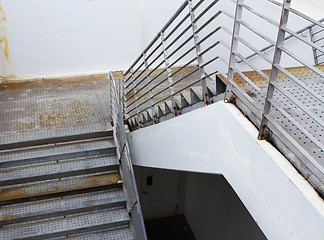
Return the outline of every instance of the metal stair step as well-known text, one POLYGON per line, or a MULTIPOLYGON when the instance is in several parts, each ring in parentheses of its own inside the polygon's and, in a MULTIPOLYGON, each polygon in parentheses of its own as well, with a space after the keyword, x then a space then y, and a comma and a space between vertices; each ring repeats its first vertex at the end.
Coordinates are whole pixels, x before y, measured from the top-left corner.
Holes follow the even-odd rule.
POLYGON ((0 205, 6 205, 33 200, 35 201, 40 199, 57 197, 69 195, 73 194, 75 192, 85 189, 90 189, 104 187, 108 186, 111 187, 115 187, 122 182, 121 177, 119 173, 106 173, 108 174, 93 175, 81 176, 55 180, 51 180, 39 183, 35 183, 31 184, 11 187, 4 187, 0 188, 0 205))
POLYGON ((35 139, 27 141, 22 141, 12 142, 0 144, 0 151, 3 150, 22 148, 52 144, 63 143, 81 140, 97 138, 104 137, 112 136, 113 135, 113 131, 111 128, 110 130, 94 132, 82 133, 72 135, 58 136, 47 138, 43 138, 35 139))
POLYGON ((69 216, 65 216, 55 219, 19 224, 3 226, 0 230, 0 239, 4 240, 11 239, 23 239, 27 240, 50 239, 77 234, 86 234, 103 230, 107 230, 117 228, 123 226, 129 226, 130 219, 127 210, 123 207, 118 209, 114 209, 109 211, 105 210, 77 215, 69 216))
POLYGON ((59 160, 45 164, 35 165, 27 165, 22 167, 8 168, 0 170, 0 186, 6 186, 34 182, 53 179, 57 179, 62 178, 95 173, 101 172, 105 172, 118 169, 118 161, 116 156, 108 155, 103 156, 99 156, 83 158, 76 159, 70 160, 59 160))
POLYGON ((82 213, 125 206, 126 202, 125 194, 121 188, 116 190, 109 190, 77 195, 39 201, 22 203, 14 205, 4 206, 0 208, 0 226, 41 220, 82 213))
MULTIPOLYGON (((124 228, 120 228, 108 231, 96 232, 97 233, 78 235, 80 236, 69 236, 69 238, 67 239, 74 240, 91 240, 95 239, 106 240, 133 240, 134 238, 131 229, 128 227, 124 228)), ((66 240, 66 237, 62 237, 60 238, 55 238, 55 240, 66 240)))
POLYGON ((16 150, 8 152, 4 152, 0 153, 0 168, 4 168, 35 164, 76 158, 106 154, 114 154, 116 150, 113 139, 111 138, 105 138, 103 139, 94 139, 90 141, 86 141, 70 143, 66 144, 54 145, 47 146, 34 148, 30 149, 16 150))

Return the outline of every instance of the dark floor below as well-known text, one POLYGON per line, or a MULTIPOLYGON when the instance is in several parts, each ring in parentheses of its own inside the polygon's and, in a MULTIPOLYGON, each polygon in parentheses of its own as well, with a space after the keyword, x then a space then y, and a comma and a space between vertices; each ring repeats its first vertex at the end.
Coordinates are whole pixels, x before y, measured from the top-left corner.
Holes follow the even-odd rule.
POLYGON ((189 225, 186 220, 185 216, 183 214, 181 215, 177 215, 166 217, 150 220, 146 220, 145 223, 147 235, 149 240, 195 240, 195 238, 191 230, 189 225))

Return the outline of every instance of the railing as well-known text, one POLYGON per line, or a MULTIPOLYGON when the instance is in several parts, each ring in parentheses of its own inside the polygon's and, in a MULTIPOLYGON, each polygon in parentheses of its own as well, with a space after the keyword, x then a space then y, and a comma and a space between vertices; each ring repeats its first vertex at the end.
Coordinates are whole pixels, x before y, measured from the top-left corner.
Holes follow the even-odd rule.
POLYGON ((289 0, 285 0, 283 4, 270 0, 265 0, 280 12, 278 20, 271 19, 243 3, 243 0, 237 0, 235 17, 229 16, 234 19, 234 28, 232 32, 232 44, 230 50, 230 58, 225 101, 229 102, 240 101, 253 113, 259 129, 259 139, 267 139, 275 143, 280 150, 290 157, 292 162, 306 178, 310 178, 313 185, 323 194, 324 190, 324 167, 323 160, 324 156, 323 135, 324 124, 323 120, 324 100, 322 88, 324 78, 323 67, 316 65, 312 62, 305 60, 306 56, 299 53, 302 51, 296 51, 296 47, 307 49, 314 49, 318 52, 324 53, 324 49, 316 41, 312 41, 306 36, 299 34, 290 27, 291 22, 306 21, 312 24, 312 28, 323 30, 324 24, 309 17, 291 8, 289 0), (259 30, 251 23, 247 23, 242 16, 247 12, 269 24, 269 28, 277 29, 278 34, 276 39, 267 36, 265 32, 259 30), (274 52, 267 54, 255 47, 256 38, 262 39, 275 47, 274 52), (246 48, 256 56, 259 61, 264 61, 261 69, 256 62, 246 58, 241 53, 242 48, 246 48), (291 65, 296 66, 295 68, 289 68, 282 63, 282 58, 291 65), (243 36, 247 30, 251 34, 248 39, 243 36), (286 34, 292 36, 285 39, 286 34), (240 69, 244 68, 244 74, 240 69), (246 73, 250 71, 250 76, 246 73))
POLYGON ((131 227, 135 235, 135 239, 142 240, 148 239, 147 238, 141 208, 138 195, 132 163, 127 139, 122 113, 122 109, 120 103, 119 94, 119 90, 118 86, 115 81, 112 73, 110 73, 110 93, 112 117, 113 122, 115 131, 114 132, 114 137, 116 141, 117 145, 117 156, 119 160, 121 167, 121 173, 123 177, 124 185, 125 192, 127 200, 127 209, 131 218, 131 227))
POLYGON ((199 1, 195 6, 189 0, 184 2, 176 13, 124 74, 124 116, 133 129, 145 126, 145 122, 156 123, 162 118, 177 116, 196 105, 206 105, 218 100, 216 96, 224 90, 222 83, 226 83, 225 101, 235 103, 255 125, 259 130, 259 139, 267 139, 277 147, 315 187, 324 197, 324 106, 323 67, 324 57, 324 28, 323 19, 318 21, 290 7, 292 0, 284 0, 280 3, 273 0, 252 1, 232 0, 223 1, 234 8, 220 9, 217 1, 199 1), (232 23, 229 27, 226 23, 232 23))
POLYGON ((143 122, 150 120, 156 123, 161 116, 170 115, 175 116, 180 115, 182 110, 185 106, 192 105, 194 98, 198 101, 203 101, 207 104, 211 103, 212 92, 211 87, 208 88, 208 80, 215 79, 216 70, 207 74, 205 68, 210 67, 218 61, 221 61, 221 57, 211 52, 221 43, 214 40, 215 36, 221 29, 221 27, 215 27, 215 22, 221 14, 221 11, 217 9, 218 0, 210 1, 207 6, 204 0, 201 0, 194 6, 191 1, 185 1, 174 15, 156 36, 148 46, 124 74, 124 99, 125 115, 128 120, 132 119, 134 124, 140 127, 143 122), (185 90, 195 86, 195 93, 181 94, 185 90), (207 26, 211 26, 212 31, 205 32, 207 26), (162 107, 161 103, 165 103, 162 107))

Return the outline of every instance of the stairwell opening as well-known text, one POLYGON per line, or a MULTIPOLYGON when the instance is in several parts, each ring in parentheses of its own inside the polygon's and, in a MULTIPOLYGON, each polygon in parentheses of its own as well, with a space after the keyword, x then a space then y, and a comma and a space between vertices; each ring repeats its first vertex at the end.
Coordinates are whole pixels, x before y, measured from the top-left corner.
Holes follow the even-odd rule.
POLYGON ((177 171, 143 167, 134 167, 142 209, 149 239, 232 239, 259 239, 267 239, 226 179, 222 175, 177 171), (147 177, 153 181, 147 184, 147 177))

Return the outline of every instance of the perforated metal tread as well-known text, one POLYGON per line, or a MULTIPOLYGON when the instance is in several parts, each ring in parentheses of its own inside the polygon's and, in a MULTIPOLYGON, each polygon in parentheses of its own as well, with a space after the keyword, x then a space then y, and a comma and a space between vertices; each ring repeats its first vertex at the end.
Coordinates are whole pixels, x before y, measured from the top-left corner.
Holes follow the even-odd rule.
MULTIPOLYGON (((73 155, 72 158, 78 157, 82 157, 83 154, 87 156, 92 155, 98 155, 95 150, 102 149, 107 149, 111 148, 109 152, 114 152, 114 142, 112 138, 106 138, 102 139, 95 139, 95 140, 70 143, 62 144, 53 144, 46 146, 34 148, 26 149, 20 149, 14 150, 7 152, 0 152, 0 168, 7 168, 11 166, 15 166, 20 165, 13 162, 18 162, 22 160, 30 159, 43 158, 47 159, 43 161, 49 161, 48 156, 56 156, 60 155, 63 157, 57 157, 53 158, 54 161, 59 160, 68 159, 68 156, 73 155)), ((34 162, 31 160, 26 164, 31 164, 34 162)), ((42 160, 36 161, 38 163, 43 162, 42 160)))
POLYGON ((35 148, 25 149, 21 149, 12 150, 8 152, 0 152, 0 162, 5 161, 16 160, 28 158, 47 156, 51 155, 68 153, 81 151, 92 150, 103 148, 111 147, 115 146, 114 141, 112 137, 107 138, 91 139, 92 140, 75 142, 70 143, 52 144, 45 146, 35 148))
POLYGON ((88 212, 100 209, 106 209, 113 208, 117 206, 124 206, 126 201, 125 195, 122 189, 115 190, 108 190, 70 196, 30 202, 26 202, 18 204, 3 206, 0 209, 0 226, 3 225, 13 224, 57 217, 68 215, 67 213, 72 214, 79 214, 83 212, 88 212))
POLYGON ((45 239, 56 238, 69 235, 84 233, 88 233, 92 231, 96 231, 128 225, 130 219, 127 211, 125 208, 121 208, 108 211, 107 210, 71 216, 62 217, 57 219, 52 219, 43 221, 33 222, 25 224, 21 224, 4 226, 0 229, 0 239, 4 240, 13 239, 45 239))
MULTIPOLYGON (((130 228, 118 228, 120 229, 116 229, 109 231, 99 232, 91 234, 89 234, 78 236, 69 236, 68 240, 69 239, 74 240, 133 240, 134 238, 133 236, 130 228)), ((63 238, 56 238, 53 240, 64 240, 68 239, 65 237, 61 237, 63 238)))
POLYGON ((112 173, 108 174, 104 174, 75 177, 63 179, 53 180, 43 182, 34 184, 26 184, 18 186, 17 185, 9 187, 0 187, 0 204, 2 205, 7 204, 7 201, 18 199, 30 198, 36 196, 45 195, 78 190, 103 186, 115 184, 121 182, 121 177, 119 173, 112 173))
POLYGON ((117 170, 118 168, 118 161, 116 156, 111 156, 107 155, 105 156, 88 157, 70 160, 59 160, 45 164, 33 165, 29 165, 21 167, 6 168, 0 170, 0 186, 5 186, 24 183, 40 181, 44 180, 55 179, 93 173, 104 171, 117 170))

